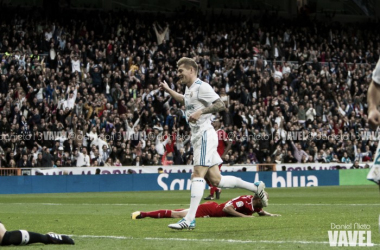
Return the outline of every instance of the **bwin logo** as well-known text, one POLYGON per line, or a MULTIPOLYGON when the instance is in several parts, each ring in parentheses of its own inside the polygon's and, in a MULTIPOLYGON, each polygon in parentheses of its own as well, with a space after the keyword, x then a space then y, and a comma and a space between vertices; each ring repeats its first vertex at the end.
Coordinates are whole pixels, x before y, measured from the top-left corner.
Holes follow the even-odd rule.
POLYGON ((292 176, 292 172, 287 172, 286 175, 286 180, 285 178, 281 176, 277 176, 277 172, 273 172, 272 175, 272 186, 273 188, 280 187, 297 187, 314 186, 318 186, 318 179, 317 177, 313 175, 303 176, 292 176))

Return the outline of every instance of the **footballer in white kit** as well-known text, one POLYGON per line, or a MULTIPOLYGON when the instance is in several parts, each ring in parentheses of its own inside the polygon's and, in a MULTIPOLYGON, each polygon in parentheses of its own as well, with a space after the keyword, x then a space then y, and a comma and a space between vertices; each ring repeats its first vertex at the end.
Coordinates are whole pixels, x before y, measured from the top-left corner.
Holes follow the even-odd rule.
POLYGON ((253 183, 248 182, 234 176, 222 176, 218 166, 222 161, 217 151, 218 141, 217 133, 211 124, 211 117, 213 113, 217 113, 225 109, 224 103, 208 83, 206 83, 197 78, 198 72, 198 66, 194 59, 183 57, 177 62, 179 82, 186 85, 185 95, 183 95, 171 89, 166 82, 160 82, 160 88, 170 94, 176 101, 184 104, 186 108, 186 119, 191 129, 191 142, 193 146, 194 166, 192 177, 190 206, 185 217, 177 223, 169 224, 169 228, 181 230, 184 229, 195 229, 195 218, 196 212, 203 195, 205 187, 205 177, 214 186, 225 188, 243 188, 253 192, 259 196, 264 207, 268 206, 268 199, 266 193, 264 192, 265 184, 260 181, 253 183))
MULTIPOLYGON (((211 113, 207 114, 203 114, 198 121, 189 123, 192 134, 191 141, 194 151, 194 165, 202 166, 206 166, 208 167, 221 164, 222 160, 217 152, 218 141, 217 134, 211 123, 211 113)), ((188 121, 189 117, 196 111, 202 109, 211 105, 212 103, 220 98, 219 96, 208 83, 204 82, 197 78, 195 82, 191 86, 186 88, 184 96, 184 100, 186 111, 186 120, 188 121)))

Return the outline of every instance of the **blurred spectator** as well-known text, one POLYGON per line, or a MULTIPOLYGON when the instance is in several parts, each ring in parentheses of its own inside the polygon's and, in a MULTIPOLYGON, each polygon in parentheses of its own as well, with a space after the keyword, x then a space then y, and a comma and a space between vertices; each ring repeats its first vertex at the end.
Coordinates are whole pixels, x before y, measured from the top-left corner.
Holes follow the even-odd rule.
POLYGON ((359 161, 356 160, 352 166, 351 165, 350 169, 359 169, 360 168, 359 161))

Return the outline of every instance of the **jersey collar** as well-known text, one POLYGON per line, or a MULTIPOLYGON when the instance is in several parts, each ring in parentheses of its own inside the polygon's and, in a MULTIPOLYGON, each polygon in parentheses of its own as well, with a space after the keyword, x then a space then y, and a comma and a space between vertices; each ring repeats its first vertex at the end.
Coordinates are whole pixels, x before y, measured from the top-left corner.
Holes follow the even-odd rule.
POLYGON ((201 82, 202 81, 198 78, 197 77, 190 87, 187 88, 190 89, 194 86, 195 86, 195 85, 197 81, 201 82))

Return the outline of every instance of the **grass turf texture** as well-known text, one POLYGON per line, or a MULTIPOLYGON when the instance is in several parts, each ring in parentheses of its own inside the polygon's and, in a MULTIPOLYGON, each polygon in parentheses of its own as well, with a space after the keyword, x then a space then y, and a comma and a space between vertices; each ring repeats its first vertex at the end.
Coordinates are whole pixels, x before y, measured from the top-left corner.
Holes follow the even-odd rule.
MULTIPOLYGON (((372 233, 372 243, 377 244, 372 249, 379 249, 380 237, 378 221, 380 210, 380 197, 378 189, 374 186, 342 186, 338 187, 322 187, 267 189, 270 196, 270 204, 266 211, 274 213, 280 213, 282 217, 263 217, 245 218, 198 218, 195 231, 175 231, 166 226, 178 219, 157 219, 147 218, 140 220, 130 220, 130 213, 137 210, 145 211, 164 209, 188 208, 190 191, 121 192, 101 193, 40 194, 36 195, 0 195, 0 218, 8 230, 24 229, 36 232, 54 232, 72 235, 77 245, 73 246, 57 246, 37 244, 24 247, 9 247, 8 249, 137 249, 256 249, 330 249, 327 230, 331 230, 331 223, 340 224, 358 223, 370 225, 372 233)), ((220 202, 249 193, 244 190, 236 189, 234 190, 223 190, 220 202)), ((203 197, 209 193, 207 189, 203 197)))

